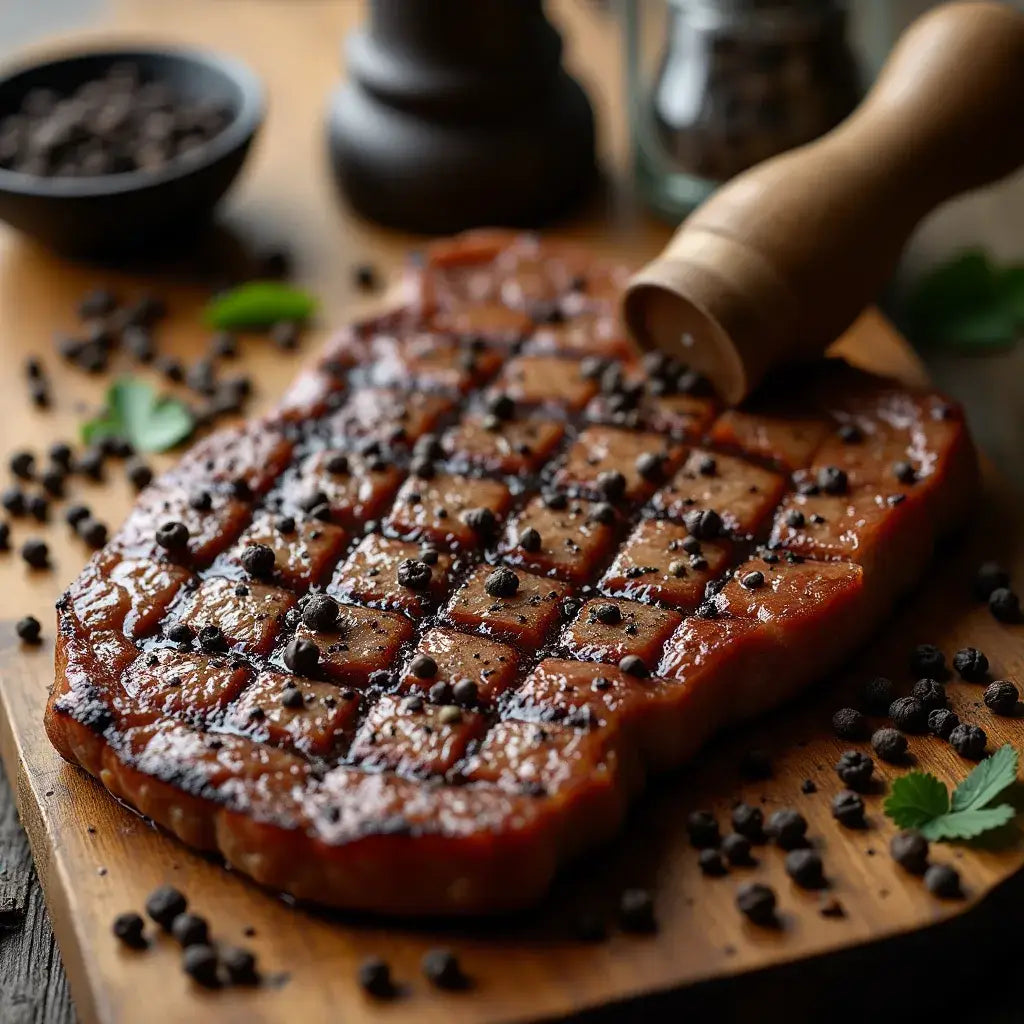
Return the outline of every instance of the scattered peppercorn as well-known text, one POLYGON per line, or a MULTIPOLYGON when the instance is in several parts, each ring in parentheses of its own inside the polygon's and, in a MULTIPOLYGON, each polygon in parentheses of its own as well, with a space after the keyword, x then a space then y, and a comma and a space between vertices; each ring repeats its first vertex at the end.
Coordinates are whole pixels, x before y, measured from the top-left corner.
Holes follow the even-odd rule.
POLYGON ((510 568, 500 566, 490 573, 485 582, 485 590, 488 595, 499 598, 509 598, 515 596, 519 588, 519 578, 510 568))
POLYGON ((389 998, 395 993, 389 964, 378 956, 363 961, 358 970, 358 983, 365 992, 377 998, 389 998))
POLYGON ((41 640, 41 625, 38 619, 31 615, 27 615, 22 618, 16 623, 15 630, 17 636, 24 643, 30 645, 38 645, 41 640))
POLYGON ((946 708, 938 708, 929 712, 928 719, 928 730, 934 735, 947 741, 954 728, 960 724, 959 716, 954 712, 946 708))
POLYGON ((765 578, 763 573, 755 570, 745 574, 740 581, 741 585, 746 589, 758 589, 764 586, 765 582, 765 578))
POLYGON ((219 986, 218 967, 219 963, 216 951, 212 946, 201 944, 188 946, 184 951, 182 959, 183 970, 197 983, 205 987, 212 988, 219 986))
POLYGON ((704 875, 712 877, 718 877, 727 874, 727 868, 721 853, 717 849, 711 848, 705 848, 700 851, 698 858, 698 863, 701 870, 704 875))
POLYGON ((896 727, 903 731, 917 734, 925 732, 927 727, 927 709, 921 701, 912 696, 907 696, 896 699, 890 706, 889 715, 896 727))
POLYGON ((636 677, 646 677, 648 674, 647 666, 639 656, 628 654, 621 659, 618 664, 619 669, 625 674, 636 677))
POLYGON ((144 938, 144 920, 138 913, 131 911, 119 914, 114 920, 112 927, 113 935, 128 947, 137 949, 142 948, 146 945, 144 938))
POLYGON ((363 291, 371 291, 376 289, 379 285, 379 277, 376 269, 371 263, 360 263, 355 266, 352 271, 352 278, 353 282, 357 288, 363 291))
POLYGON ((694 509, 684 514, 684 524, 691 535, 699 540, 712 540, 721 535, 724 525, 720 515, 713 509, 694 509))
POLYGON ((267 545, 259 543, 246 545, 240 557, 241 564, 247 573, 255 579, 265 579, 273 573, 275 565, 275 554, 273 549, 267 545))
POLYGON ((864 738, 867 732, 867 723, 863 715, 858 711, 852 708, 840 708, 832 715, 832 727, 836 735, 840 738, 854 740, 864 738))
POLYGON ((0 496, 0 505, 12 516, 19 517, 25 514, 25 496, 23 491, 14 485, 5 489, 0 496))
POLYGON ((871 757, 857 750, 848 750, 841 755, 835 767, 840 780, 847 786, 855 791, 864 792, 870 785, 874 767, 874 763, 871 757))
POLYGON ((775 917, 776 899, 774 891, 769 887, 760 883, 752 882, 743 884, 737 891, 736 902, 738 908, 752 923, 763 926, 775 925, 775 917))
POLYGON ((437 673, 438 667, 436 661, 428 655, 424 654, 417 654, 410 663, 409 667, 412 674, 418 678, 427 679, 435 677, 437 673))
POLYGON ((52 497, 57 498, 63 498, 65 491, 65 485, 66 473, 61 467, 53 465, 44 470, 40 476, 39 481, 44 490, 52 497))
POLYGON ((173 551, 179 551, 187 546, 190 536, 189 530, 183 523, 172 521, 163 524, 158 529, 155 537, 157 544, 166 550, 173 551))
POLYGON ((424 976, 434 985, 443 989, 456 989, 465 987, 467 980, 457 958, 451 951, 442 949, 434 949, 428 951, 420 962, 424 976))
POLYGON ((892 682, 887 678, 879 676, 867 680, 863 685, 861 691, 861 700, 866 711, 877 714, 886 713, 894 698, 894 688, 892 682))
POLYGON ((291 671, 301 675, 311 675, 315 673, 319 665, 320 651, 318 646, 310 640, 296 636, 287 645, 284 652, 284 662, 291 671))
POLYGON ((25 541, 21 548, 21 558, 31 567, 37 569, 46 569, 49 565, 49 549, 45 541, 37 538, 32 538, 25 541))
POLYGON ((929 892, 936 896, 946 899, 959 897, 961 895, 960 878, 959 873, 952 866, 944 864, 933 864, 926 869, 924 875, 924 883, 929 892))
POLYGON ((961 723, 954 728, 949 736, 948 741, 958 754, 968 760, 981 760, 984 756, 987 740, 987 735, 981 728, 965 723, 961 723))
POLYGON ((255 984, 259 979, 256 963, 256 957, 250 950, 239 947, 231 947, 221 951, 220 960, 232 984, 247 985, 255 984))
POLYGON ((39 522, 47 522, 49 518, 49 501, 45 495, 42 494, 30 495, 26 500, 26 509, 30 515, 39 522))
POLYGON ((890 843, 890 853, 894 860, 905 870, 913 874, 921 875, 926 871, 929 849, 928 841, 918 832, 914 830, 905 830, 893 837, 890 843))
POLYGON ((591 614, 600 622, 606 625, 618 625, 622 620, 622 615, 619 606, 609 603, 595 605, 591 614))
POLYGON ((981 682, 986 678, 989 667, 989 662, 986 656, 977 648, 968 647, 958 650, 955 654, 953 660, 953 667, 963 679, 970 682, 981 682))
POLYGON ((721 848, 722 852, 731 864, 735 866, 748 865, 752 863, 751 848, 751 841, 747 836, 739 832, 733 832, 725 836, 722 841, 721 848))
POLYGON ((1009 587, 1011 581, 1010 574, 1001 566, 997 563, 989 561, 982 564, 976 572, 973 587, 974 596, 980 601, 988 601, 992 593, 997 589, 1009 587))
POLYGON ((650 891, 645 889, 627 889, 621 894, 619 912, 621 926, 626 931, 636 933, 649 933, 656 930, 656 922, 653 897, 650 891))
POLYGON ((767 823, 766 832, 776 843, 779 847, 785 850, 791 850, 805 845, 806 841, 807 822, 803 815, 794 809, 785 808, 776 811, 770 816, 767 823))
POLYGON ((686 821, 686 828, 691 844, 698 848, 716 847, 720 841, 720 833, 717 821, 711 812, 704 810, 696 810, 689 814, 686 821))
POLYGON ((90 516, 90 511, 87 506, 79 504, 71 504, 65 511, 64 517, 67 524, 72 527, 76 527, 78 523, 90 516))
POLYGON ((821 490, 830 495, 842 495, 848 490, 848 480, 846 472, 839 467, 829 465, 818 469, 816 476, 816 483, 821 490))
POLYGON ((302 610, 302 622, 307 628, 319 632, 330 632, 336 628, 340 609, 337 601, 325 594, 317 594, 308 598, 302 610))
POLYGON ((129 481, 136 491, 140 491, 149 485, 153 479, 153 470, 145 463, 134 459, 126 468, 126 474, 129 481))
POLYGON ((181 892, 172 886, 161 886, 152 892, 147 899, 145 907, 147 914, 166 931, 169 931, 175 918, 187 910, 187 900, 181 892))
POLYGON ((806 778, 801 783, 800 789, 802 794, 809 795, 817 792, 817 785, 812 779, 806 778))
POLYGON ((1020 603, 1017 594, 1009 588, 1003 587, 992 590, 988 600, 990 613, 999 621, 1005 623, 1013 623, 1020 620, 1020 603))
POLYGON ((30 451, 20 451, 13 454, 9 460, 9 469, 14 476, 22 480, 28 481, 33 479, 35 466, 35 457, 30 451))
POLYGON ((208 923, 203 917, 186 912, 178 915, 172 921, 170 931, 175 940, 182 946, 188 946, 208 943, 209 935, 208 923))
POLYGON ((105 524, 91 516, 88 516, 77 524, 76 531, 85 543, 93 549, 102 548, 106 543, 108 535, 108 530, 105 524))
POLYGON ((732 809, 731 816, 732 825, 736 832, 755 842, 763 840, 763 813, 760 808, 744 803, 739 803, 732 809))
POLYGON ((493 536, 497 527, 497 520, 492 510, 486 507, 479 507, 467 511, 463 516, 463 520, 467 526, 482 538, 489 538, 493 536))
POLYGON ((919 701, 928 711, 947 706, 947 697, 945 687, 935 679, 923 678, 914 683, 911 692, 911 696, 919 701))
POLYGON ((998 680, 991 683, 984 691, 984 702, 989 709, 1000 715, 1013 715, 1020 697, 1017 687, 1008 680, 998 680))
POLYGON ((890 763, 900 763, 905 756, 908 746, 908 742, 906 736, 895 728, 885 727, 875 731, 871 738, 871 745, 876 754, 883 760, 890 763))
POLYGON ((850 790, 842 790, 832 799, 831 808, 833 817, 843 825, 849 828, 862 828, 864 824, 864 803, 860 795, 850 790))
POLYGON ((531 552, 535 552, 539 551, 542 545, 542 539, 540 533, 535 528, 529 527, 520 533, 518 539, 518 544, 524 551, 531 552))
POLYGON ((785 871, 800 888, 815 889, 823 887, 825 883, 822 860, 818 852, 810 849, 803 848, 791 850, 785 857, 785 871))
POLYGON ((910 669, 916 678, 928 677, 941 680, 945 675, 946 671, 945 656, 939 648, 932 644, 924 643, 915 647, 910 658, 910 669))

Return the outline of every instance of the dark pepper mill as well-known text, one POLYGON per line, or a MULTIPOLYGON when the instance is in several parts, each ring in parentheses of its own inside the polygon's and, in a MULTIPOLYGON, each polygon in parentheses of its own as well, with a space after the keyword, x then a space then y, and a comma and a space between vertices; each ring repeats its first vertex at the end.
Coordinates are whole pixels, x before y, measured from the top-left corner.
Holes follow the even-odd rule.
POLYGON ((561 66, 562 42, 536 0, 371 0, 369 22, 345 41, 349 78, 332 96, 328 125, 331 160, 339 184, 357 211, 381 224, 424 233, 445 233, 483 225, 536 226, 558 214, 586 192, 595 171, 593 115, 586 95, 561 66))

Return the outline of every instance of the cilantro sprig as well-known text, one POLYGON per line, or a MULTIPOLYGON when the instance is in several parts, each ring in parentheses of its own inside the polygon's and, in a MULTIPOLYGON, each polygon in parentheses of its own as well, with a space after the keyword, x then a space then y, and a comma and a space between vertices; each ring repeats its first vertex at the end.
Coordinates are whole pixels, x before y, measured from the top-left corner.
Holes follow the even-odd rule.
POLYGON ((173 397, 158 394, 148 382, 132 377, 121 377, 108 388, 104 411, 81 426, 82 441, 90 444, 106 437, 116 437, 129 441, 138 451, 153 452, 166 451, 187 438, 193 430, 194 420, 186 405, 173 397))
POLYGON ((950 796, 946 786, 932 774, 914 771, 894 781, 890 795, 884 805, 885 814, 899 827, 917 829, 929 840, 967 840, 1004 825, 1014 818, 1016 811, 1010 803, 1002 803, 992 806, 993 801, 1017 780, 1018 753, 1011 745, 1006 744, 976 766, 950 796))

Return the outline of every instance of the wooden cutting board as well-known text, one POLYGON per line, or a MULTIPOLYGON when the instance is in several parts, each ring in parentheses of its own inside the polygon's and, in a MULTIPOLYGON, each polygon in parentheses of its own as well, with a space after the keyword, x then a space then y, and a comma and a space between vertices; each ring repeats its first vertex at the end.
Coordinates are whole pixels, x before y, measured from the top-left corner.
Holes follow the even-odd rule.
MULTIPOLYGON (((937 848, 935 857, 955 863, 964 877, 966 900, 939 903, 890 861, 881 792, 869 798, 869 829, 847 832, 829 818, 828 798, 841 787, 830 766, 847 745, 830 738, 830 713, 866 674, 884 673, 908 687, 907 651, 918 641, 936 642, 948 653, 970 642, 986 651, 997 675, 1021 680, 1024 628, 1001 626, 969 599, 970 572, 982 558, 999 557, 1024 581, 1024 535, 998 482, 988 476, 969 535, 941 557, 915 594, 844 678, 825 683, 800 703, 716 744, 688 769, 661 781, 629 819, 629 836, 571 866, 542 910, 506 921, 454 926, 377 922, 297 908, 172 841, 111 800, 94 782, 62 763, 43 736, 41 714, 52 671, 52 602, 87 558, 59 521, 46 529, 55 567, 51 573, 31 573, 13 556, 0 556, 0 733, 4 762, 18 797, 81 1019, 88 1024, 210 1020, 230 1022, 495 1021, 558 1018, 656 993, 702 990, 699 983, 747 978, 822 954, 844 951, 966 914, 1024 863, 1021 843, 998 849, 937 848), (704 881, 682 827, 688 810, 711 806, 722 821, 736 799, 799 808, 808 818, 843 918, 821 916, 818 896, 795 889, 784 875, 779 850, 759 850, 759 865, 704 881), (177 969, 177 951, 168 940, 141 954, 121 950, 108 931, 115 913, 142 905, 147 892, 162 882, 180 886, 223 941, 250 944, 280 984, 251 991, 198 992, 177 969), (656 891, 659 933, 642 939, 613 931, 607 942, 588 946, 571 938, 567 923, 582 906, 612 913, 619 892, 632 885, 651 885, 656 891), (475 982, 470 992, 443 995, 430 989, 417 972, 423 950, 442 944, 456 949, 475 982), (736 885, 754 878, 772 883, 779 893, 783 928, 768 932, 745 925, 733 904, 736 885), (369 1001, 355 985, 356 966, 368 954, 387 957, 407 992, 386 1006, 369 1001), (736 766, 742 752, 756 745, 772 752, 776 775, 765 783, 742 783, 736 766), (13 636, 12 621, 30 611, 46 623, 46 645, 22 651, 13 636), (800 793, 806 778, 816 781, 818 794, 800 793)), ((182 0, 171 6, 124 1, 107 6, 112 25, 150 36, 196 42, 217 41, 255 64, 271 91, 271 120, 227 216, 230 231, 211 238, 200 257, 214 272, 237 238, 291 244, 297 255, 297 276, 324 297, 324 323, 338 323, 368 307, 352 290, 347 270, 359 258, 393 270, 409 240, 364 225, 336 205, 321 157, 318 111, 337 76, 337 43, 361 14, 357 4, 304 4, 298 17, 294 0, 182 0)), ((52 355, 51 332, 73 326, 73 302, 88 286, 103 282, 130 294, 152 285, 168 296, 174 315, 160 339, 164 349, 194 360, 206 343, 197 312, 205 293, 192 269, 173 265, 126 276, 65 264, 8 235, 0 235, 0 405, 4 418, 0 457, 22 444, 41 450, 52 440, 71 437, 104 384, 63 370, 52 355), (44 413, 30 408, 18 368, 27 354, 43 354, 54 382, 55 409, 44 413)), ((575 3, 555 4, 573 49, 590 53, 589 64, 609 69, 603 84, 592 83, 610 156, 621 155, 624 132, 616 101, 618 52, 608 28, 575 3)), ((666 231, 615 202, 569 226, 570 234, 636 262, 659 250, 666 231)), ((870 369, 920 383, 923 371, 905 344, 877 314, 868 314, 841 343, 842 350, 870 369)), ((256 379, 258 407, 272 402, 298 363, 256 339, 247 343, 243 366, 256 379)), ((952 699, 997 742, 1024 744, 1024 724, 979 710, 980 688, 953 684, 952 699)), ((75 484, 74 495, 114 525, 123 515, 132 495, 116 469, 104 485, 75 484)), ((916 761, 952 785, 969 767, 937 740, 912 740, 916 761)), ((14 544, 43 529, 18 524, 14 544)))

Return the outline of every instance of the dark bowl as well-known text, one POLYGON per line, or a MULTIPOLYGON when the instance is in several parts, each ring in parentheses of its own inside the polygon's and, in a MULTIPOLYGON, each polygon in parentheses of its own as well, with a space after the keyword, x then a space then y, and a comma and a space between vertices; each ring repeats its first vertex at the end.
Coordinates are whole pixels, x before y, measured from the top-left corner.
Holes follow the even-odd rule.
POLYGON ((104 73, 113 63, 130 62, 137 65, 143 77, 168 83, 181 97, 218 102, 232 114, 225 128, 184 157, 177 157, 155 170, 138 170, 87 177, 44 177, 0 168, 0 219, 64 254, 95 258, 109 258, 166 245, 187 236, 206 223, 215 206, 237 176, 264 115, 264 96, 260 81, 250 69, 235 59, 197 49, 162 47, 88 51, 15 69, 0 77, 0 119, 18 111, 23 97, 34 88, 45 87, 63 94, 104 73))

